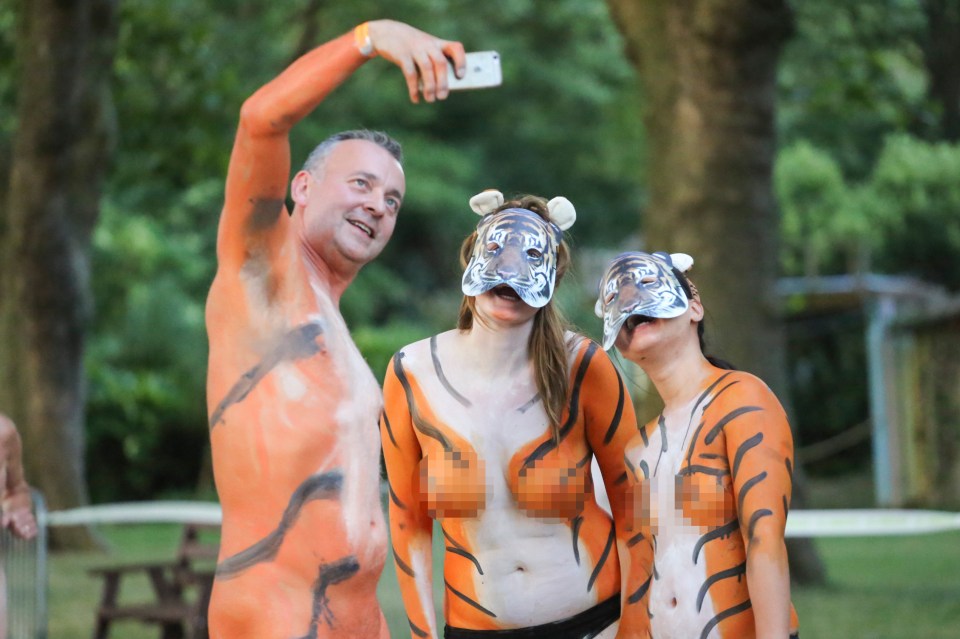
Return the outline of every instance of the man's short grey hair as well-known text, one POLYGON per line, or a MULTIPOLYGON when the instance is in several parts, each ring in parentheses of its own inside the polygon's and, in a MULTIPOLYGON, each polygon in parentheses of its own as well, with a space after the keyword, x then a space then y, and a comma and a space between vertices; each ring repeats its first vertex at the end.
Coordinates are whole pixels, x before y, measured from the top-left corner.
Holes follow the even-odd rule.
POLYGON ((312 173, 321 168, 334 147, 340 142, 348 140, 364 140, 376 144, 388 152, 402 165, 403 159, 401 144, 385 132, 365 129, 358 129, 339 132, 329 137, 314 148, 307 158, 303 166, 304 170, 312 173))

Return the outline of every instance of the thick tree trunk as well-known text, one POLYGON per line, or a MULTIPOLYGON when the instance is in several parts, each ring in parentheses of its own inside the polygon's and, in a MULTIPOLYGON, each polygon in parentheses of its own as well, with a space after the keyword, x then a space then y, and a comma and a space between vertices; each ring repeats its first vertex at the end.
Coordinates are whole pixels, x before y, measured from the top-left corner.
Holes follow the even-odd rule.
MULTIPOLYGON (((31 0, 21 3, 17 35, 20 76, 18 87, 18 120, 5 203, 0 270, 0 331, 0 409, 12 415, 22 432, 27 479, 44 492, 51 510, 76 506, 87 502, 83 458, 85 391, 83 368, 84 334, 90 316, 89 255, 91 232, 98 213, 101 186, 109 153, 109 116, 108 79, 114 51, 117 25, 116 0, 31 0)), ((91 541, 86 530, 55 531, 58 545, 83 546, 91 541)))
MULTIPOLYGON (((650 201, 642 217, 646 249, 690 253, 696 261, 691 276, 700 289, 706 312, 708 351, 762 377, 788 405, 784 340, 774 289, 778 271, 778 213, 772 190, 772 166, 775 154, 774 110, 776 69, 781 45, 791 33, 793 19, 786 0, 606 0, 612 14, 626 39, 627 53, 639 71, 647 104, 644 120, 647 127, 650 201)), ((791 543, 791 568, 795 579, 821 582, 824 568, 810 543, 791 543)))

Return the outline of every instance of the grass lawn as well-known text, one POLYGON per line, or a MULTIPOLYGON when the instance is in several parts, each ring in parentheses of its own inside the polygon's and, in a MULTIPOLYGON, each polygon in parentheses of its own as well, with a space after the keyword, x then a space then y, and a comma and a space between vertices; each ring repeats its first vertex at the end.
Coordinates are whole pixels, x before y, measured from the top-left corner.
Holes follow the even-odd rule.
MULTIPOLYGON (((960 637, 960 532, 900 537, 826 538, 816 542, 828 572, 829 582, 825 587, 794 587, 793 597, 801 622, 802 639, 954 639, 960 637)), ((178 540, 179 527, 170 525, 108 526, 100 529, 114 550, 110 553, 64 553, 51 556, 49 566, 49 639, 87 639, 92 633, 95 608, 100 596, 100 584, 86 573, 88 567, 113 562, 171 558, 178 540)), ((394 639, 411 636, 396 584, 393 559, 387 562, 379 590, 381 604, 394 639)), ((833 493, 811 481, 815 498, 810 507, 867 507, 869 486, 845 485, 842 480, 832 479, 824 483, 833 493), (860 495, 852 504, 852 495, 860 495)), ((110 639, 153 639, 160 632, 130 621, 113 625, 110 639)), ((146 598, 150 592, 146 579, 124 583, 123 600, 146 598)), ((434 570, 435 594, 441 596, 440 570, 434 570)), ((434 534, 435 557, 443 555, 439 534, 434 534)), ((852 481, 863 483, 862 477, 852 481)))
MULTIPOLYGON (((813 639, 944 639, 960 637, 960 533, 944 533, 925 536, 825 539, 816 543, 829 570, 830 584, 826 587, 794 589, 793 598, 801 619, 802 637, 813 639)), ((51 639, 87 639, 93 627, 93 612, 100 595, 98 583, 86 574, 86 568, 111 561, 170 557, 176 544, 178 531, 174 526, 106 526, 103 531, 117 550, 108 557, 101 554, 56 554, 50 560, 49 635, 51 639)), ((409 633, 396 585, 393 564, 389 561, 380 586, 381 603, 394 637, 408 637, 409 633)), ((159 632, 133 622, 115 624, 111 633, 112 639, 138 639, 159 636, 159 632)), ((150 592, 147 581, 130 581, 122 592, 133 600, 150 592)))

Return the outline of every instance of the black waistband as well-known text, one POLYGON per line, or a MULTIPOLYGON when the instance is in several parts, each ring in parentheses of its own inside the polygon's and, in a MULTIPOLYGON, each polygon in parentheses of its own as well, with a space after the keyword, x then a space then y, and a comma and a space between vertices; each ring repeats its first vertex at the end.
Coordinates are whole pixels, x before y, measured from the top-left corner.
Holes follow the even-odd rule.
POLYGON ((456 628, 446 625, 444 629, 444 639, 591 639, 608 627, 620 617, 620 593, 578 614, 563 620, 530 627, 499 630, 477 630, 456 628))

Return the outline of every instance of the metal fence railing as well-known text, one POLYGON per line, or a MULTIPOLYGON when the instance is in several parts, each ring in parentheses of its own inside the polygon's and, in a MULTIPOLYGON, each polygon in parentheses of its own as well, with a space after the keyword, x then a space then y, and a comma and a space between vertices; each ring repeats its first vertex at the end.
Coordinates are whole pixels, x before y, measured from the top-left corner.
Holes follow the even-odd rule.
MULTIPOLYGON (((46 508, 42 494, 34 489, 32 495, 38 526, 38 535, 29 541, 13 536, 7 528, 0 530, 0 559, 2 566, 0 573, 0 585, 5 585, 6 625, 8 639, 47 639, 47 537, 46 508)), ((0 610, 4 609, 4 601, 0 599, 0 610)))

